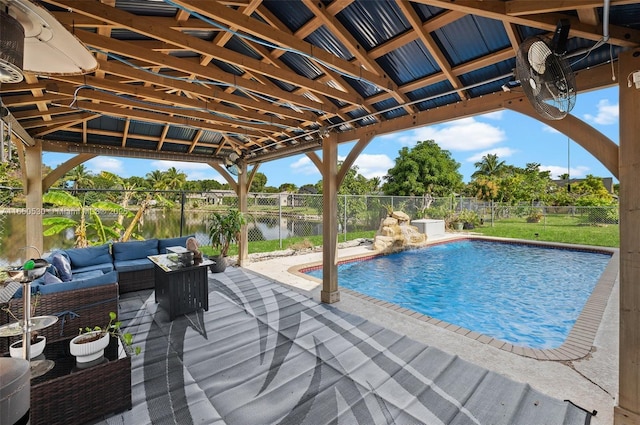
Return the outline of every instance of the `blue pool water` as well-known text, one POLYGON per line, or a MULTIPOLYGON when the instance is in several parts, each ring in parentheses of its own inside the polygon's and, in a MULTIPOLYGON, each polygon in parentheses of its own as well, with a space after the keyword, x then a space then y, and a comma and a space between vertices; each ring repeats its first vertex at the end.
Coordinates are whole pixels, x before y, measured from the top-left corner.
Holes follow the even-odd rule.
MULTIPOLYGON (((610 259, 611 254, 472 240, 466 240, 432 246, 339 265, 338 270, 339 285, 378 299, 384 300, 441 320, 520 346, 543 349, 558 347, 563 343, 610 259)), ((321 279, 323 271, 315 270, 306 273, 321 279)))

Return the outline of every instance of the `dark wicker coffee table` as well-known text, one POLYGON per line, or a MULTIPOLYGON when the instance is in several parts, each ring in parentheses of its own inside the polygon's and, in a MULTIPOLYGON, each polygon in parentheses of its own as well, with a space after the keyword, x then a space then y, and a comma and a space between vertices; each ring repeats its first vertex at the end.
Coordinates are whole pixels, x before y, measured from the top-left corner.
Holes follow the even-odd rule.
POLYGON ((122 349, 117 338, 113 336, 109 345, 105 350, 105 357, 94 362, 92 366, 82 369, 77 368, 75 358, 69 352, 69 338, 48 344, 43 354, 46 359, 55 361, 55 367, 42 376, 31 379, 30 411, 31 417, 31 425, 82 424, 126 410, 131 409, 131 359, 122 349))
POLYGON ((177 316, 202 309, 208 312, 208 279, 207 274, 208 268, 213 262, 208 259, 190 266, 184 266, 176 262, 169 260, 169 255, 164 254, 147 257, 155 264, 155 301, 169 313, 169 320, 173 321, 177 316))

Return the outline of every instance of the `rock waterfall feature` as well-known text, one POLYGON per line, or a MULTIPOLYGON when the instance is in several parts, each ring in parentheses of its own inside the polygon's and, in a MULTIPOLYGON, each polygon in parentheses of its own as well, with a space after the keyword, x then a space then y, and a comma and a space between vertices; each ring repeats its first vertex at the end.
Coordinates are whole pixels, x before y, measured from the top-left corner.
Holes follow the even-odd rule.
POLYGON ((426 242, 427 238, 425 234, 420 232, 417 227, 410 224, 410 217, 405 213, 401 211, 395 211, 382 220, 375 237, 373 247, 375 251, 390 252, 400 251, 407 248, 421 246, 426 242))

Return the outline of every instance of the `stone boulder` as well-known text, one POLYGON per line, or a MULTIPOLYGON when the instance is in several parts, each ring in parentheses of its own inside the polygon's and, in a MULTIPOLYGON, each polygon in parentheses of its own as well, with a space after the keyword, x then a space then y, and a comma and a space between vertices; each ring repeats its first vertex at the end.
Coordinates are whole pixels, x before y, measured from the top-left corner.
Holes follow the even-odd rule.
POLYGON ((377 251, 388 252, 395 252, 410 247, 420 246, 426 242, 426 235, 420 232, 417 227, 410 225, 410 217, 405 213, 401 211, 394 211, 391 215, 381 220, 380 226, 376 234, 373 245, 373 249, 377 251))

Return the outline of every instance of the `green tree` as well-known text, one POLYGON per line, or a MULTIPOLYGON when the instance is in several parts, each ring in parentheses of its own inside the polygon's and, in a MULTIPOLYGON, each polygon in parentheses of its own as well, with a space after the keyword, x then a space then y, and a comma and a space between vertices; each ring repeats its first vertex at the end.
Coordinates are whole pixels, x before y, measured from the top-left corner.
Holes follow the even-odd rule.
MULTIPOLYGON (((366 218, 367 206, 365 200, 362 196, 348 196, 351 195, 365 195, 370 193, 372 185, 370 181, 365 177, 358 173, 358 166, 353 166, 347 172, 338 190, 338 195, 348 195, 338 197, 338 210, 342 212, 338 214, 340 223, 344 226, 351 222, 354 226, 366 218), (346 203, 346 217, 347 223, 344 222, 345 201, 346 203)), ((340 161, 337 167, 341 167, 345 164, 340 161)))
POLYGON ((67 181, 71 181, 71 190, 74 195, 77 194, 77 191, 82 188, 92 188, 94 185, 93 177, 92 173, 88 170, 84 164, 80 164, 68 172, 65 177, 67 181))
POLYGON ((151 172, 146 174, 145 178, 150 188, 156 190, 167 190, 167 185, 164 176, 163 172, 159 170, 154 170, 151 172))
POLYGON ((394 167, 388 170, 388 174, 385 178, 386 182, 381 189, 387 195, 412 196, 421 196, 425 194, 429 194, 435 197, 446 196, 461 189, 463 185, 462 176, 458 170, 460 166, 451 156, 450 152, 442 149, 432 140, 418 142, 412 149, 405 147, 400 150, 394 167))
POLYGON ((522 182, 519 200, 526 201, 544 201, 546 198, 552 184, 550 173, 550 171, 539 171, 540 163, 527 163, 525 168, 522 172, 522 182))
POLYGON ((256 172, 252 181, 249 192, 262 192, 264 189, 267 183, 267 177, 264 173, 258 172, 256 172))
POLYGON ((498 154, 488 154, 483 156, 481 160, 473 164, 477 169, 471 176, 471 178, 486 177, 497 177, 501 176, 504 171, 506 166, 505 161, 498 161, 498 154))
POLYGON ((382 183, 382 179, 380 177, 376 176, 370 179, 371 188, 371 192, 377 192, 380 188, 382 183))
POLYGON ((583 206, 605 206, 614 204, 614 197, 608 192, 600 178, 589 174, 582 181, 577 183, 572 186, 572 193, 576 194, 578 197, 576 201, 576 205, 583 206))
POLYGON ((292 193, 297 191, 297 187, 295 184, 291 183, 283 183, 278 187, 279 192, 292 192, 292 193))
POLYGON ((167 171, 163 173, 163 179, 165 183, 167 189, 174 190, 181 190, 185 183, 187 178, 186 174, 178 170, 174 167, 170 167, 167 171))

